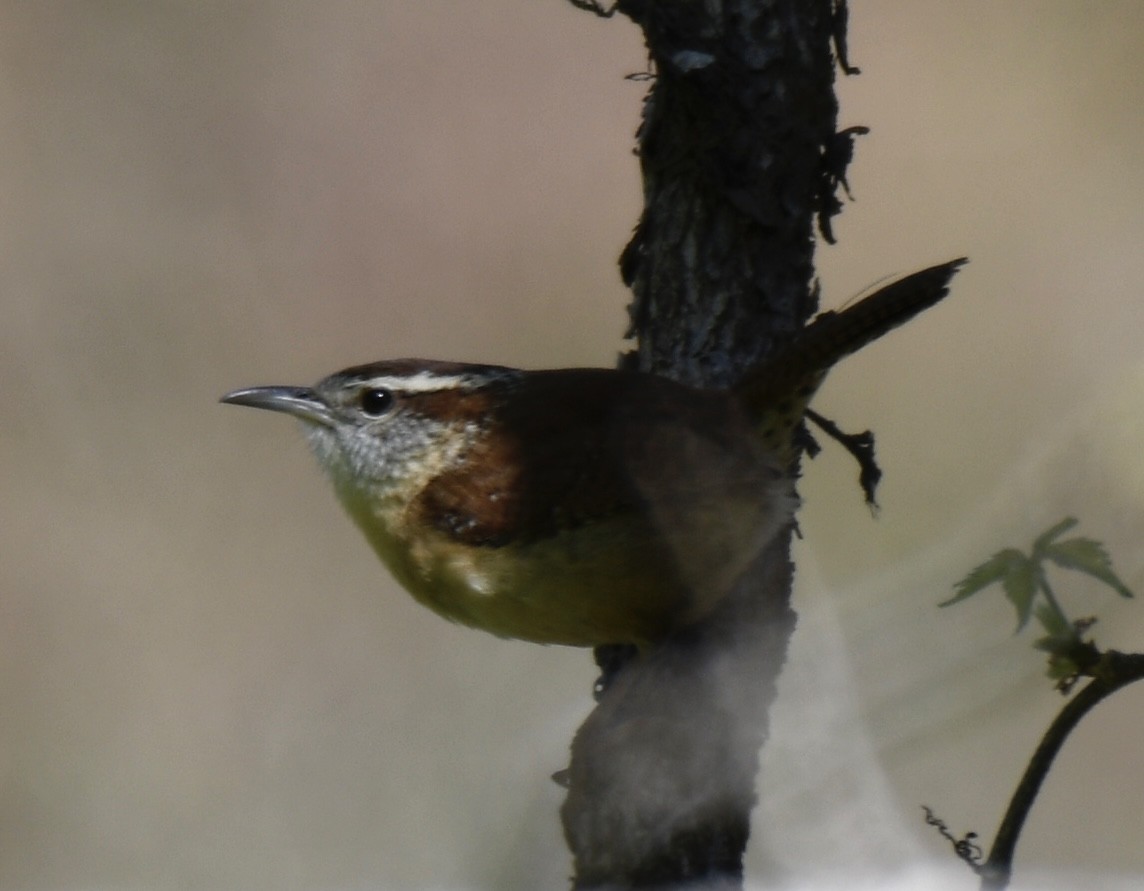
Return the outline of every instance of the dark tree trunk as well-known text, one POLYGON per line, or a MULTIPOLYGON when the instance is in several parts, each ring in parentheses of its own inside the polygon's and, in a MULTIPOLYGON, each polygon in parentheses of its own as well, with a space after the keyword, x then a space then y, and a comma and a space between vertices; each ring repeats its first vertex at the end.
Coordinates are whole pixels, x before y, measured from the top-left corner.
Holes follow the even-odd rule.
MULTIPOLYGON (((622 0, 615 7, 645 32, 654 74, 639 135, 646 210, 621 260, 622 275, 634 292, 631 333, 639 342, 629 361, 636 367, 705 387, 725 387, 804 325, 817 306, 811 283, 814 220, 825 226, 838 206, 833 189, 841 174, 830 167, 837 148, 833 44, 845 17, 834 0, 622 0)), ((788 534, 762 553, 751 573, 710 620, 614 671, 598 706, 574 738, 562 821, 575 862, 575 887, 587 888, 740 888, 760 750, 767 733, 767 716, 794 623, 788 534)))

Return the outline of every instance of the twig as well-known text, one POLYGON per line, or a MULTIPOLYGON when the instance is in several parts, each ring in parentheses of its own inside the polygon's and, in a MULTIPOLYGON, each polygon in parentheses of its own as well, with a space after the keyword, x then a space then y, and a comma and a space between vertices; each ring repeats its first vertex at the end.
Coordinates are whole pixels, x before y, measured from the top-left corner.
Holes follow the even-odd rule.
POLYGON ((987 859, 980 869, 982 891, 999 891, 1008 887, 1015 848, 1025 821, 1054 759, 1072 730, 1093 707, 1109 695, 1136 681, 1144 679, 1144 654, 1125 654, 1108 650, 1095 670, 1093 680, 1065 705, 1044 735, 1011 799, 987 859))
POLYGON ((615 3, 609 8, 604 6, 595 0, 568 0, 574 7, 582 10, 591 12, 602 18, 609 18, 613 16, 618 9, 619 3, 615 3))
POLYGON ((875 495, 877 486, 883 474, 875 459, 873 434, 869 430, 854 434, 849 434, 844 431, 834 422, 811 409, 807 409, 806 417, 833 439, 844 447, 856 460, 860 469, 859 481, 867 503, 871 508, 876 510, 877 504, 875 495))

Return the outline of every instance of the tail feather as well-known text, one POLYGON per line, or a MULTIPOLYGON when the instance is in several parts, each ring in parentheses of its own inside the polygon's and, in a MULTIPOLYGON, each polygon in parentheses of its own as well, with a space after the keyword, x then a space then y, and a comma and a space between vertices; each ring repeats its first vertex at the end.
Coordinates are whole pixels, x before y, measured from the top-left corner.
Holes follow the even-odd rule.
POLYGON ((814 393, 833 365, 943 299, 948 294, 951 278, 968 261, 963 257, 909 275, 881 288, 847 309, 820 314, 794 340, 772 357, 749 371, 735 389, 743 403, 760 424, 772 428, 764 432, 770 436, 789 438, 799 423, 814 393))

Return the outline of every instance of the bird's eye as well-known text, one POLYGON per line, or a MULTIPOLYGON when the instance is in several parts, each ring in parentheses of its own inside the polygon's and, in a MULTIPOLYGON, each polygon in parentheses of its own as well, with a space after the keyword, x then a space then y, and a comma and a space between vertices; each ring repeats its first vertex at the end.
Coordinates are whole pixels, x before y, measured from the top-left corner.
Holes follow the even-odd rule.
POLYGON ((359 406, 364 414, 371 417, 380 417, 390 410, 394 402, 394 395, 390 390, 379 388, 370 388, 362 391, 359 397, 359 406))

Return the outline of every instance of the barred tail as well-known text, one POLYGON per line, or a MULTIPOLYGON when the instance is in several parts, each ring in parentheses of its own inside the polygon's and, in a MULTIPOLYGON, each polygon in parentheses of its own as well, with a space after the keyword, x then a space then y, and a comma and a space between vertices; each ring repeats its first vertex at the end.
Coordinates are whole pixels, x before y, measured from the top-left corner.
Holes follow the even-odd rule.
POLYGON ((823 313, 811 322, 798 336, 775 355, 749 371, 735 389, 746 408, 763 427, 763 435, 784 448, 789 447, 790 436, 801 421, 806 408, 825 375, 834 364, 943 299, 948 294, 951 278, 968 259, 960 258, 909 275, 884 287, 845 310, 823 313))

